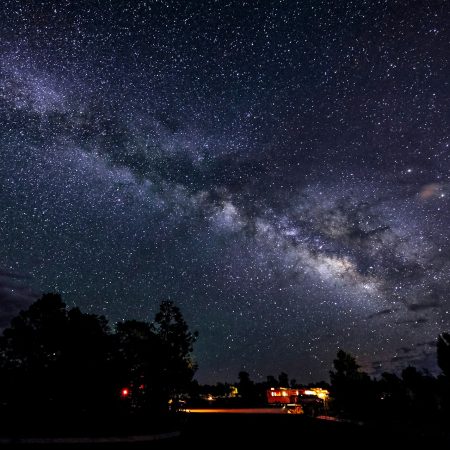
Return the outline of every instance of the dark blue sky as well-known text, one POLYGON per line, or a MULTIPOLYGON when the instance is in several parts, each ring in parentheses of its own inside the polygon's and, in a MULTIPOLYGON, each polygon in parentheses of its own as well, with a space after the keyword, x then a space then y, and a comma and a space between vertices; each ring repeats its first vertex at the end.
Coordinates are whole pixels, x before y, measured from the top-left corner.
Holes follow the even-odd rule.
POLYGON ((410 363, 434 369, 434 338, 450 328, 449 162, 450 126, 449 2, 445 1, 117 1, 3 1, 0 10, 0 325, 5 326, 13 315, 44 291, 60 291, 68 305, 107 315, 113 322, 127 318, 152 319, 160 301, 170 297, 180 306, 191 327, 201 334, 195 350, 199 381, 234 380, 243 368, 257 380, 284 370, 301 383, 325 378, 338 348, 354 353, 367 371, 397 370, 410 363))

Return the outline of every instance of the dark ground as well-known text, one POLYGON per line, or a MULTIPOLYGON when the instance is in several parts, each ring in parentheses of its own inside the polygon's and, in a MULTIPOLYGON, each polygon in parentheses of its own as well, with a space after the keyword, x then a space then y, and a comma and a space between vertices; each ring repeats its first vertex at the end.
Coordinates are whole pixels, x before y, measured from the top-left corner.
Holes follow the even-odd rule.
POLYGON ((50 448, 57 449, 62 448, 74 450, 92 448, 100 450, 113 449, 121 450, 127 448, 144 449, 192 448, 196 449, 211 448, 245 448, 252 449, 256 448, 293 449, 307 445, 311 448, 366 448, 381 447, 416 448, 422 446, 428 448, 449 448, 450 440, 448 432, 438 431, 431 425, 421 430, 416 427, 387 425, 365 426, 325 421, 302 416, 289 415, 219 414, 188 414, 183 420, 181 426, 181 436, 172 439, 135 444, 57 445, 39 445, 21 444, 1 446, 5 448, 14 448, 39 449, 50 448))

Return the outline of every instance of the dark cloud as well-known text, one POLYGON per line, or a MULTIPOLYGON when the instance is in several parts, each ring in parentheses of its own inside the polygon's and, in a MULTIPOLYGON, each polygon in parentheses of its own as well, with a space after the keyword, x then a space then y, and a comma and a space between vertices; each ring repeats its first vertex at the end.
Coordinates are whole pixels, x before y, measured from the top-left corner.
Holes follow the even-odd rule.
POLYGON ((419 317, 421 318, 414 319, 400 320, 395 323, 400 324, 410 324, 414 326, 415 327, 420 326, 427 323, 429 320, 430 319, 423 317, 419 317))
POLYGON ((367 317, 368 320, 382 316, 385 316, 393 313, 395 311, 392 309, 388 308, 379 311, 368 316, 367 317))
POLYGON ((414 350, 412 349, 414 348, 408 347, 400 347, 398 350, 404 353, 409 353, 414 350))
POLYGON ((31 278, 28 274, 20 273, 18 272, 5 270, 0 268, 0 279, 8 280, 26 280, 31 278))
POLYGON ((404 355, 400 356, 395 356, 390 359, 390 363, 396 363, 404 361, 407 361, 412 359, 415 357, 408 355, 404 355))
POLYGON ((406 306, 409 311, 416 312, 426 311, 432 309, 440 308, 442 305, 440 302, 436 301, 430 301, 432 302, 414 303, 406 304, 406 306))
POLYGON ((437 340, 432 340, 434 341, 420 342, 415 344, 415 346, 420 348, 421 347, 436 347, 437 345, 437 340))
POLYGON ((407 365, 413 366, 427 373, 435 374, 436 375, 440 373, 440 371, 437 367, 436 362, 436 356, 435 351, 423 351, 410 357, 412 358, 408 360, 407 363, 402 365, 401 368, 403 368, 407 365))

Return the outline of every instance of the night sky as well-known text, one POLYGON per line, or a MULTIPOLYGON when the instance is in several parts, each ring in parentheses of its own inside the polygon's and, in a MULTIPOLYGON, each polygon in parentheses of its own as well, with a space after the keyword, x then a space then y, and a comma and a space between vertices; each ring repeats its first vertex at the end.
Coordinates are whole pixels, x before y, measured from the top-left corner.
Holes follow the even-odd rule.
POLYGON ((0 327, 44 292, 59 291, 68 305, 90 312, 105 315, 113 322, 129 318, 152 320, 161 300, 170 299, 180 306, 189 326, 201 333, 195 348, 199 382, 234 381, 239 370, 247 370, 256 381, 284 370, 301 383, 326 379, 338 347, 351 352, 371 375, 413 364, 435 370, 435 340, 439 332, 450 331, 450 212, 450 6, 448 1, 340 0, 206 1, 4 1, 0 7, 0 327))

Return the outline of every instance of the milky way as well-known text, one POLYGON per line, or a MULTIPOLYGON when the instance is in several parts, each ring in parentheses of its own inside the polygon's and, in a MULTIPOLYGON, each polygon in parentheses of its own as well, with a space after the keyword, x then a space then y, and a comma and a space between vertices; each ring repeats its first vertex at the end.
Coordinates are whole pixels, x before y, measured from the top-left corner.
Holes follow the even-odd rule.
POLYGON ((450 183, 450 60, 450 11, 448 1, 147 1, 4 1, 0 7, 0 327, 43 292, 59 291, 68 305, 109 317, 113 323, 130 317, 150 321, 162 299, 172 299, 180 306, 190 326, 201 334, 195 349, 199 381, 235 380, 239 370, 246 369, 255 380, 284 370, 301 382, 325 379, 338 347, 357 355, 360 363, 371 375, 413 364, 434 370, 434 341, 440 332, 450 330, 450 245, 448 240, 450 183))

